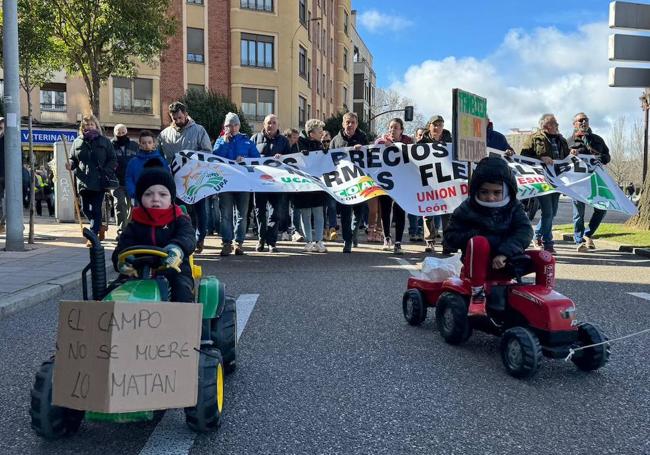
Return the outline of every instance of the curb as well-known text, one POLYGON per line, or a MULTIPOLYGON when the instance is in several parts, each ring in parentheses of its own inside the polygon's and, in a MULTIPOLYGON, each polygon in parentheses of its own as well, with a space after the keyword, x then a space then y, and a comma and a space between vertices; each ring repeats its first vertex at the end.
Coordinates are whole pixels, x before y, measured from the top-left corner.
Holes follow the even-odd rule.
MULTIPOLYGON (((639 256, 650 258, 650 248, 639 248, 632 245, 620 244, 619 243, 605 240, 597 239, 599 243, 605 244, 610 248, 622 252, 632 253, 639 256)), ((558 233, 564 241, 574 242, 573 234, 558 233)))
MULTIPOLYGON (((50 281, 32 286, 9 295, 0 302, 0 320, 22 310, 49 300, 56 299, 71 290, 81 288, 81 269, 50 281)), ((107 262, 107 277, 111 277, 114 273, 112 270, 112 263, 107 262)))

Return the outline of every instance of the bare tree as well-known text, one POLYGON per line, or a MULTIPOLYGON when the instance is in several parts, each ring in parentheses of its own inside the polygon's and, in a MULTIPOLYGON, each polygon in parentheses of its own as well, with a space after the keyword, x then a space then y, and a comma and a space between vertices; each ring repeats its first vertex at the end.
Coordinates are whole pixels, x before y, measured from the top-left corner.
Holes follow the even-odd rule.
MULTIPOLYGON (((375 97, 372 109, 372 115, 376 115, 385 111, 401 109, 409 105, 414 105, 414 117, 413 121, 405 123, 405 134, 413 136, 416 129, 425 126, 426 121, 424 115, 418 111, 412 100, 401 95, 396 91, 392 89, 386 89, 376 88, 375 97)), ((396 112, 392 112, 377 116, 374 120, 375 129, 379 135, 384 134, 388 128, 388 123, 391 118, 398 117, 403 118, 403 114, 396 112)))

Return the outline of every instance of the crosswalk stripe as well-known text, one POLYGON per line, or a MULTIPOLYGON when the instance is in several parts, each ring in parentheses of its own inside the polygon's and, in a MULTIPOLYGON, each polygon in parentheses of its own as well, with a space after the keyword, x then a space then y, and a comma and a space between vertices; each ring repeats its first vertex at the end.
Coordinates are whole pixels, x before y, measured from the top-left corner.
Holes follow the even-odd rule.
POLYGON ((400 267, 406 270, 413 276, 417 278, 423 278, 423 274, 418 270, 417 266, 402 258, 394 258, 400 265, 400 267))
POLYGON ((640 292, 628 292, 628 294, 629 294, 636 297, 650 301, 650 293, 640 292))
MULTIPOLYGON (((173 455, 188 454, 193 445, 197 435, 186 426, 185 421, 184 411, 180 409, 171 409, 166 411, 163 417, 150 436, 145 445, 139 453, 139 455, 173 455)), ((237 317, 237 339, 239 340, 247 323, 257 301, 259 294, 242 294, 236 299, 237 317)))

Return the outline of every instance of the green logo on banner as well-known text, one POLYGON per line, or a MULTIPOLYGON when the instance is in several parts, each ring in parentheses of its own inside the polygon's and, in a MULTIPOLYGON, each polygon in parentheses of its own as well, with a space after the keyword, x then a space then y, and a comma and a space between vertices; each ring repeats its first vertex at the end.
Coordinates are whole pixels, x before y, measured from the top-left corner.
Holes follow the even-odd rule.
POLYGON ((591 184, 591 193, 586 199, 595 207, 602 209, 610 209, 619 207, 615 196, 605 181, 595 171, 591 176, 590 182, 591 184))

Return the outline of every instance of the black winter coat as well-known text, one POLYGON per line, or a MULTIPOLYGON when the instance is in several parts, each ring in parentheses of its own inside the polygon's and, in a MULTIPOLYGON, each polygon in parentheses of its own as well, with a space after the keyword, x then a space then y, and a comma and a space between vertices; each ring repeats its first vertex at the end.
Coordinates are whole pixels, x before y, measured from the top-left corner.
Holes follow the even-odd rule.
POLYGON ((357 128, 355 132, 351 137, 347 137, 342 129, 332 140, 330 144, 330 149, 349 147, 357 145, 368 145, 368 140, 366 135, 364 132, 357 128))
POLYGON ((120 146, 117 141, 117 138, 113 138, 111 141, 113 145, 117 161, 116 175, 119 181, 120 186, 126 186, 125 179, 127 166, 130 160, 137 155, 140 146, 135 141, 131 140, 124 146, 120 146))
MULTIPOLYGON (((314 191, 312 192, 300 192, 292 195, 292 201, 295 208, 306 208, 319 207, 325 204, 327 193, 320 191, 314 191)), ((322 143, 319 141, 311 139, 305 131, 303 130, 300 135, 298 145, 301 152, 305 154, 314 151, 322 150, 322 143)))
POLYGON ((285 155, 291 152, 288 139, 278 131, 274 137, 270 138, 262 132, 259 132, 250 137, 255 144, 257 149, 262 157, 274 157, 276 154, 285 155))
POLYGON ((444 129, 440 140, 436 140, 431 137, 429 131, 425 132, 421 140, 416 143, 436 143, 441 142, 445 144, 451 143, 453 139, 450 130, 444 129))
POLYGON ((80 191, 85 189, 95 191, 105 191, 102 181, 102 174, 110 175, 114 175, 117 164, 117 160, 112 143, 104 136, 101 135, 90 141, 86 141, 82 136, 76 138, 72 146, 71 160, 80 191))
POLYGON ((191 275, 191 269, 189 263, 189 256, 193 253, 196 248, 196 240, 195 231, 191 223, 189 216, 184 215, 176 217, 175 221, 167 225, 158 227, 144 224, 133 220, 129 222, 124 231, 120 234, 118 244, 112 255, 112 260, 115 270, 117 271, 118 256, 120 252, 127 248, 138 245, 145 245, 163 248, 172 243, 178 245, 183 252, 183 260, 181 266, 181 273, 191 275))
POLYGON ((444 234, 443 245, 447 248, 453 250, 461 249, 464 256, 467 243, 470 238, 479 235, 486 237, 489 241, 492 257, 499 255, 510 257, 522 254, 529 245, 533 235, 533 230, 530 222, 520 201, 516 199, 517 189, 516 181, 505 160, 496 157, 482 159, 474 172, 470 183, 469 196, 453 213, 444 234), (496 183, 505 182, 509 190, 510 202, 502 208, 490 208, 479 205, 475 199, 478 190, 484 182, 496 183))
POLYGON ((579 154, 589 154, 594 155, 603 165, 608 164, 611 160, 609 150, 604 140, 599 136, 590 132, 583 136, 576 136, 575 134, 570 137, 567 142, 569 148, 577 148, 579 154))

